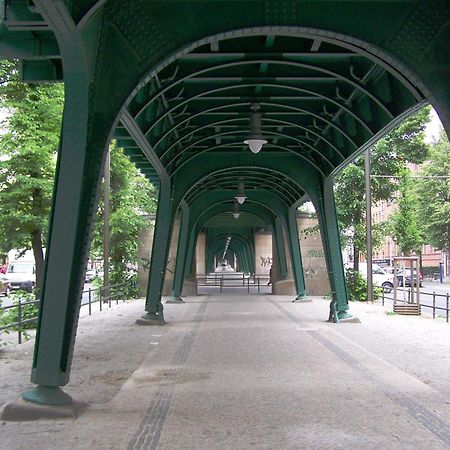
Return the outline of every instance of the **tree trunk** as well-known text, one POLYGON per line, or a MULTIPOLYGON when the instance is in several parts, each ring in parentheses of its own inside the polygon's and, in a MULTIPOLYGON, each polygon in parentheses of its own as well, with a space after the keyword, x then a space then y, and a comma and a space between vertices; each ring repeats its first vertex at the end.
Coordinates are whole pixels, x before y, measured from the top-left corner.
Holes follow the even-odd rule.
POLYGON ((34 230, 31 237, 32 243, 32 247, 35 261, 36 271, 36 298, 38 298, 42 283, 44 264, 44 258, 42 242, 42 234, 41 230, 34 230))
POLYGON ((353 259, 354 257, 353 266, 354 271, 358 272, 359 270, 359 250, 355 244, 353 244, 353 259))

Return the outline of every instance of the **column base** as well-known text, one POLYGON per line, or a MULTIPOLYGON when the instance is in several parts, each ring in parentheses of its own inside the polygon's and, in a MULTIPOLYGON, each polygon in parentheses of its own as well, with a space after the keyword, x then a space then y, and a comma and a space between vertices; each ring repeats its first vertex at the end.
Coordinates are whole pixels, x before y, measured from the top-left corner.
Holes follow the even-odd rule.
POLYGON ((347 311, 342 311, 336 312, 334 308, 333 300, 330 305, 330 313, 327 322, 342 323, 361 323, 360 319, 356 317, 355 317, 347 311))
POLYGON ((73 404, 74 402, 71 396, 58 387, 39 385, 27 391, 22 394, 22 398, 27 401, 30 402, 43 405, 62 406, 73 404))
POLYGON ((45 405, 29 402, 19 398, 16 402, 7 404, 2 413, 1 420, 6 421, 32 421, 46 419, 73 419, 78 417, 87 407, 87 403, 83 402, 74 402, 70 405, 62 406, 45 405))
POLYGON ((308 298, 305 293, 300 295, 299 295, 291 302, 296 302, 305 303, 312 302, 312 299, 308 298))
POLYGON ((59 387, 38 386, 23 393, 21 398, 12 403, 6 405, 1 416, 1 420, 10 421, 30 421, 44 419, 72 419, 78 417, 84 410, 88 403, 75 401, 59 387))
POLYGON ((338 311, 337 315, 339 319, 339 320, 348 319, 354 317, 346 310, 344 311, 338 311))
POLYGON ((165 303, 168 304, 181 304, 185 303, 181 296, 169 296, 165 303))
POLYGON ((345 317, 339 318, 339 322, 342 323, 361 323, 361 321, 358 317, 354 317, 353 315, 346 313, 348 314, 347 317, 345 317))
POLYGON ((295 284, 294 280, 290 278, 290 279, 277 280, 277 281, 272 282, 272 294, 277 295, 297 295, 296 287, 295 284))
POLYGON ((137 319, 135 323, 138 325, 145 326, 159 326, 164 325, 167 323, 164 319, 164 317, 162 313, 159 314, 155 313, 148 313, 141 317, 142 318, 137 319))

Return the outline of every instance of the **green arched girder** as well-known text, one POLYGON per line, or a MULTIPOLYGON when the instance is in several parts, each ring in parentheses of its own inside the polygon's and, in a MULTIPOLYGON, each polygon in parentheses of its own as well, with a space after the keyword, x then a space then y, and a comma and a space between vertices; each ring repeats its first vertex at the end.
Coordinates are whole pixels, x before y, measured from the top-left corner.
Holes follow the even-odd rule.
MULTIPOLYGON (((162 193, 161 212, 171 228, 173 212, 190 193, 196 202, 209 193, 198 182, 226 169, 234 173, 236 186, 242 173, 249 175, 249 185, 271 193, 276 201, 290 202, 297 195, 309 195, 319 209, 333 293, 341 313, 347 307, 332 185, 334 173, 379 139, 408 113, 428 102, 434 106, 450 135, 450 25, 450 10, 447 0, 349 1, 303 0, 167 1, 79 0, 4 0, 0 28, 0 56, 21 59, 21 76, 28 81, 51 81, 64 79, 67 94, 58 164, 32 380, 49 387, 67 384, 74 342, 78 308, 105 151, 113 136, 135 164, 162 193), (261 104, 261 131, 270 143, 256 156, 240 143, 249 130, 249 102, 261 104), (266 184, 253 181, 266 169, 280 174, 281 189, 274 185, 272 176, 266 184), (231 129, 210 123, 238 118, 231 129), (285 187, 292 180, 294 195, 287 195, 285 187)), ((157 233, 158 258, 152 274, 163 273, 168 239, 165 232, 157 233)), ((159 286, 151 292, 153 306, 160 308, 159 286)), ((233 183, 232 175, 222 187, 227 188, 233 183)), ((246 207, 263 209, 264 202, 246 207)), ((280 217, 273 219, 279 229, 280 217)))

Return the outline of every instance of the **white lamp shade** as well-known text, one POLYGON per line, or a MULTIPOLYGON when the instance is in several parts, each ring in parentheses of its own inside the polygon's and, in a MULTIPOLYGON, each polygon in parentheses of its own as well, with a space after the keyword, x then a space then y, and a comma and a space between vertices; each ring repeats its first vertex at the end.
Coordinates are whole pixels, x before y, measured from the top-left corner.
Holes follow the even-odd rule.
POLYGON ((263 139, 249 139, 244 141, 244 143, 248 145, 251 151, 256 154, 257 153, 259 152, 264 144, 267 144, 267 141, 263 139))
POLYGON ((238 195, 239 196, 235 196, 236 199, 239 204, 243 204, 247 197, 246 196, 242 196, 238 195))
POLYGON ((233 213, 233 217, 236 219, 238 219, 240 217, 240 213, 233 213))

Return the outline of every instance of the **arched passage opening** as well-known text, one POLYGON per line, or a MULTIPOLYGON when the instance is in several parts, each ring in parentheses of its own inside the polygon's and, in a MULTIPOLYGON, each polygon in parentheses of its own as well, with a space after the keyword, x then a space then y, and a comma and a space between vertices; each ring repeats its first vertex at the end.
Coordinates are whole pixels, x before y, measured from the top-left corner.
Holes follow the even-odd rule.
MULTIPOLYGON (((436 107, 448 132, 450 113, 448 24, 449 14, 446 2, 437 2, 430 9, 427 2, 405 1, 393 6, 386 2, 347 2, 345 7, 318 2, 296 2, 279 9, 276 2, 251 2, 252 15, 232 14, 225 3, 183 2, 174 7, 165 2, 132 3, 115 0, 66 3, 37 0, 30 5, 29 15, 14 14, 23 4, 9 1, 1 34, 3 54, 23 59, 25 79, 34 80, 65 79, 66 103, 41 310, 32 380, 37 384, 56 387, 68 382, 89 239, 106 144, 114 136, 127 155, 159 189, 159 202, 146 311, 158 319, 161 315, 160 296, 174 215, 192 184, 211 170, 254 165, 275 169, 303 186, 318 210, 334 297, 341 318, 348 314, 333 197, 333 174, 413 110, 428 101, 436 107), (261 133, 268 142, 260 153, 254 156, 243 143, 250 130, 250 106, 257 102, 261 109, 261 133), (59 343, 50 356, 46 351, 59 343), (423 28, 425 33, 418 35, 415 30, 423 28)), ((291 220, 297 199, 288 206, 287 221, 291 220)), ((235 8, 248 8, 248 2, 234 2, 235 8)))

